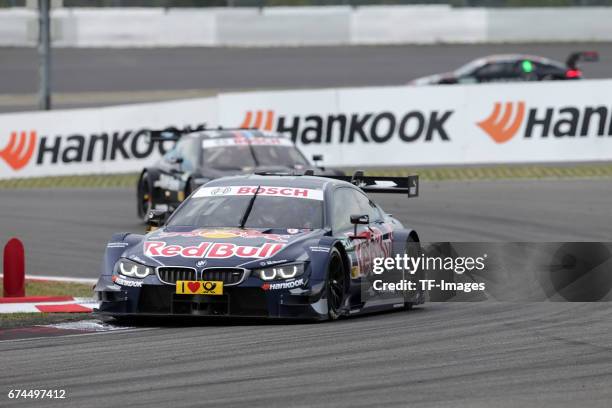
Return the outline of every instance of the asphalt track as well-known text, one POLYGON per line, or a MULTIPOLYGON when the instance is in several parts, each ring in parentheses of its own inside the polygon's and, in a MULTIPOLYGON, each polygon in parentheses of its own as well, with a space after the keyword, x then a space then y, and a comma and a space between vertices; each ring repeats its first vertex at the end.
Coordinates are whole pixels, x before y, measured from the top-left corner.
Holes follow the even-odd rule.
MULTIPOLYGON (((451 70, 475 58, 496 53, 530 53, 564 61, 570 52, 578 50, 596 50, 600 52, 600 62, 583 64, 582 68, 586 78, 608 78, 612 76, 612 43, 564 43, 558 44, 440 45, 367 46, 248 48, 180 48, 158 49, 54 49, 52 61, 52 88, 56 95, 56 108, 94 106, 160 99, 172 99, 204 95, 221 90, 355 86, 401 85, 416 77, 451 70)), ((0 48, 0 112, 35 109, 38 78, 38 62, 35 48, 0 48)))
POLYGON ((612 395, 612 310, 608 303, 514 303, 480 302, 427 304, 409 312, 396 312, 320 324, 271 324, 250 322, 225 324, 201 324, 190 327, 168 327, 137 331, 0 342, 0 357, 3 368, 0 372, 1 406, 90 407, 128 406, 217 407, 335 406, 366 407, 372 406, 473 408, 508 407, 609 407, 612 395), (8 400, 7 392, 13 389, 66 389, 67 400, 8 400))
MULTIPOLYGON (((541 180, 469 182, 422 182, 420 198, 410 199, 396 195, 382 195, 376 199, 386 211, 399 218, 404 224, 417 230, 423 241, 444 241, 482 242, 497 241, 516 242, 612 241, 612 179, 596 180, 541 180)), ((105 244, 114 232, 126 231, 141 233, 143 229, 136 216, 135 189, 68 189, 24 190, 0 190, 0 246, 13 236, 19 236, 25 244, 27 273, 37 275, 52 275, 93 278, 98 276, 105 244)))

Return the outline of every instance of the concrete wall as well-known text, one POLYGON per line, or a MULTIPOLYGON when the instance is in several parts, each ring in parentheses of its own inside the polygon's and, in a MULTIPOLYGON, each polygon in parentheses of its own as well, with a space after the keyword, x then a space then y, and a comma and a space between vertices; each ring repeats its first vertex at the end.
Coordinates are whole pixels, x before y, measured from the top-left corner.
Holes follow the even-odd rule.
POLYGON ((571 8, 491 9, 487 10, 487 26, 486 39, 490 42, 504 42, 511 38, 518 42, 529 41, 612 41, 612 7, 589 7, 587 8, 571 8))
MULTIPOLYGON (((612 41, 612 8, 529 8, 511 9, 455 8, 445 5, 426 6, 303 7, 178 9, 144 8, 107 8, 103 9, 73 8, 59 8, 52 11, 52 37, 56 46, 65 47, 155 47, 188 46, 295 46, 308 45, 469 43, 573 41, 612 41)), ((0 13, 0 46, 33 46, 37 37, 37 16, 35 11, 26 9, 2 9, 0 13)))

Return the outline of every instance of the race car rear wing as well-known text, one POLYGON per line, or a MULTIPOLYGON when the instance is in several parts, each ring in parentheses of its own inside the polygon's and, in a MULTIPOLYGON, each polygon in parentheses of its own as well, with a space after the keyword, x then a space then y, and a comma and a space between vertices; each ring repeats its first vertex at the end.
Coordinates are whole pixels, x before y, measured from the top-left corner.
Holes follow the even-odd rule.
POLYGON ((574 52, 569 55, 566 61, 566 64, 569 69, 576 70, 579 62, 595 62, 599 61, 599 53, 596 51, 583 51, 579 52, 574 52))
MULTIPOLYGON (((358 187, 366 193, 379 193, 406 194, 410 197, 418 197, 419 193, 419 175, 411 175, 403 177, 377 176, 364 176, 363 170, 358 170, 351 176, 347 176, 323 175, 322 177, 340 180, 348 182, 358 187)), ((307 171, 305 175, 310 174, 307 171)))

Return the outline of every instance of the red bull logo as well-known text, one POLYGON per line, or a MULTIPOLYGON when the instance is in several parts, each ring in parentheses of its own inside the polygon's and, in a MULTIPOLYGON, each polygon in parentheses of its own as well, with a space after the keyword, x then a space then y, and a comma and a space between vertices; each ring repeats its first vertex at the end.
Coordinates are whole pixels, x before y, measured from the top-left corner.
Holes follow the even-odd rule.
POLYGON ((144 252, 146 256, 153 257, 172 257, 179 256, 185 258, 205 258, 222 259, 235 257, 260 259, 270 257, 274 255, 286 246, 280 243, 266 243, 261 246, 242 246, 231 243, 224 243, 202 242, 197 245, 190 246, 186 246, 171 244, 161 241, 148 241, 144 243, 144 252))

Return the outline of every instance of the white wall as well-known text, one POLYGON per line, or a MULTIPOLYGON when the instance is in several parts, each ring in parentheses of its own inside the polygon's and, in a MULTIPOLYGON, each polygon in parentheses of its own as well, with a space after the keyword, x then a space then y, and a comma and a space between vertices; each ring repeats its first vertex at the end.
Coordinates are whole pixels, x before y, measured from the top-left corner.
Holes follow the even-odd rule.
MULTIPOLYGON (((568 8, 519 8, 515 9, 455 8, 445 5, 415 6, 307 7, 175 9, 147 8, 61 8, 52 10, 52 36, 56 46, 69 47, 158 47, 181 46, 291 46, 314 45, 472 43, 576 41, 612 41, 612 8, 594 7, 568 8)), ((0 46, 33 46, 37 37, 36 13, 32 10, 20 9, 1 9, 0 14, 0 46)))
POLYGON ((585 8, 577 7, 575 8, 530 8, 508 9, 487 9, 487 30, 486 37, 488 42, 503 42, 511 39, 516 42, 531 41, 549 42, 578 41, 612 41, 612 7, 591 7, 585 8))
POLYGON ((445 5, 438 5, 434 6, 412 6, 360 7, 355 9, 351 14, 351 44, 393 44, 412 43, 423 44, 443 42, 456 43, 486 42, 486 10, 481 8, 454 9, 445 5))

